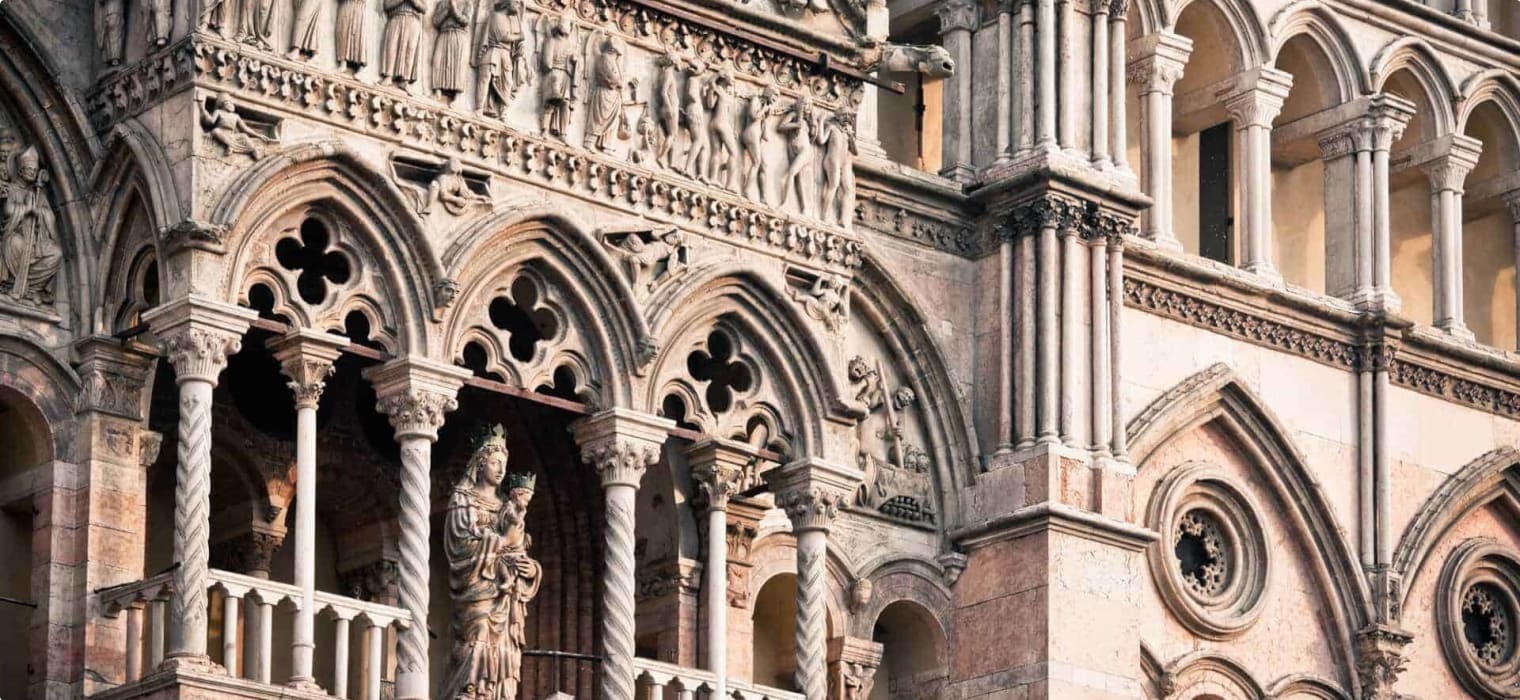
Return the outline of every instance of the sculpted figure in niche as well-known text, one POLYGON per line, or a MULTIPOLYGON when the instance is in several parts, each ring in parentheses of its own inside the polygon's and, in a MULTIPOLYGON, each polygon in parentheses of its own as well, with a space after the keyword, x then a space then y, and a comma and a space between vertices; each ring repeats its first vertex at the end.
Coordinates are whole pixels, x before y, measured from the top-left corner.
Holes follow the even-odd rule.
POLYGON ((434 10, 433 25, 437 33, 434 43, 431 71, 431 82, 434 93, 446 102, 452 102, 465 87, 467 81, 465 70, 469 60, 470 40, 468 31, 471 19, 469 0, 441 0, 434 10))
POLYGON ((705 101, 706 88, 705 65, 699 60, 693 60, 687 67, 688 78, 685 87, 685 97, 683 115, 688 137, 688 150, 684 169, 686 174, 694 179, 711 184, 711 120, 705 101))
POLYGON ((476 29, 478 35, 476 52, 477 80, 477 108, 486 116, 495 117, 505 113, 517 89, 527 84, 530 76, 526 59, 523 53, 523 40, 522 15, 518 0, 491 0, 489 13, 476 29))
POLYGON ((256 161, 262 157, 265 145, 274 141, 249 125, 236 111, 236 106, 231 97, 224 93, 219 93, 204 101, 201 111, 201 123, 211 139, 223 147, 227 156, 245 154, 256 161))
POLYGON ((666 167, 672 169, 676 168, 674 146, 678 135, 681 118, 681 89, 680 76, 683 69, 683 63, 679 56, 674 53, 668 53, 656 59, 660 69, 657 87, 659 98, 657 102, 659 126, 662 133, 662 139, 657 154, 658 161, 666 167))
POLYGON ((481 195, 471 189, 462 173, 462 164, 458 158, 450 158, 443 165, 439 173, 429 185, 419 200, 418 213, 424 215, 431 214, 433 205, 441 203, 446 211, 454 215, 463 214, 470 206, 489 202, 489 198, 481 195))
POLYGON ((172 14, 171 0, 145 0, 145 7, 147 18, 147 38, 150 46, 155 47, 166 46, 170 38, 172 14))
POLYGON ((547 33, 541 32, 541 44, 540 67, 542 73, 541 94, 542 102, 541 131, 563 139, 569 128, 569 120, 577 99, 577 85, 580 51, 576 41, 574 25, 570 17, 562 14, 552 20, 540 19, 540 27, 548 22, 547 33))
POLYGON ((310 59, 316 55, 319 44, 319 13, 324 0, 295 0, 295 15, 292 25, 292 38, 291 53, 299 58, 310 59))
POLYGON ((238 41, 254 45, 267 50, 271 48, 269 41, 272 36, 273 26, 274 0, 242 0, 239 4, 239 29, 236 37, 238 41))
MULTIPOLYGON (((0 290, 12 298, 50 306, 54 300, 54 283, 61 264, 62 253, 58 243, 55 219, 45 189, 48 179, 47 171, 40 168, 39 156, 34 147, 29 147, 14 158, 14 169, 6 168, 0 183, 0 212, 3 216, 3 228, 0 233, 0 290)), ((11 162, 7 153, 6 162, 11 162)))
POLYGON ((627 139, 629 130, 626 118, 624 96, 625 83, 623 62, 626 47, 620 39, 603 35, 600 31, 592 37, 590 43, 596 54, 593 60, 586 130, 586 135, 594 148, 604 151, 609 150, 610 141, 614 138, 627 139))
POLYGON ((98 0, 95 14, 97 38, 97 47, 100 53, 102 63, 109 67, 116 67, 121 64, 124 56, 124 0, 98 0))
POLYGON ((688 252, 683 233, 674 227, 653 230, 645 228, 617 231, 604 231, 605 242, 625 261, 630 282, 637 292, 653 291, 660 283, 683 270, 688 264, 688 252))
POLYGON ((450 634, 453 644, 449 670, 441 697, 451 700, 517 700, 528 603, 535 597, 541 582, 541 566, 527 554, 532 542, 525 528, 526 512, 534 493, 535 477, 529 473, 507 474, 508 453, 503 429, 498 425, 481 441, 449 498, 443 542, 449 566, 449 585, 453 606, 450 634), (507 482, 506 502, 502 501, 500 491, 504 477, 507 482))
POLYGON ((822 206, 822 219, 847 225, 854 208, 855 183, 853 169, 853 158, 858 152, 854 130, 853 115, 837 114, 824 121, 819 136, 819 143, 823 148, 822 165, 823 183, 822 206))
POLYGON ((794 268, 788 270, 788 277, 803 279, 802 286, 791 286, 791 293, 794 300, 801 304, 809 316, 824 323, 832 331, 838 331, 848 319, 848 304, 849 280, 845 276, 836 274, 818 274, 809 285, 805 280, 805 274, 794 268))
POLYGON ((769 140, 767 122, 774 112, 777 92, 774 86, 767 86, 763 91, 750 97, 745 108, 746 123, 741 137, 743 169, 743 194, 769 204, 773 199, 769 183, 768 168, 763 148, 769 140))
POLYGON ((356 73, 367 64, 366 47, 365 0, 339 0, 336 16, 336 48, 337 60, 340 67, 352 73, 356 73))
POLYGON ((706 107, 711 110, 712 130, 714 145, 709 172, 714 184, 721 183, 729 189, 736 190, 738 186, 738 160, 740 156, 737 131, 738 127, 738 101, 734 91, 734 79, 731 71, 725 66, 706 90, 706 107))
POLYGON ((781 182, 781 206, 786 206, 795 191, 799 211, 804 215, 811 215, 810 203, 814 198, 816 182, 812 167, 815 154, 815 148, 812 135, 817 128, 817 117, 810 99, 804 94, 795 100, 790 109, 785 111, 782 119, 776 130, 787 138, 787 151, 789 162, 781 182))
POLYGON ((405 87, 415 82, 418 76, 418 64, 424 27, 423 18, 427 11, 427 0, 384 0, 384 9, 387 19, 381 55, 380 76, 382 81, 389 79, 399 86, 405 87))

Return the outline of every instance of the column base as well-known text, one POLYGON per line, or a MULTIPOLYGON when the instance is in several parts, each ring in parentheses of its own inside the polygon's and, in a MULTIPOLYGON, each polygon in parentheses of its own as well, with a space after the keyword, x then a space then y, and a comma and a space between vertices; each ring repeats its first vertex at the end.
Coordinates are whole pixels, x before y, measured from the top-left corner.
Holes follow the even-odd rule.
POLYGON ((286 687, 302 692, 306 692, 325 695, 327 691, 322 687, 313 679, 291 679, 286 685, 286 687))
POLYGON ((1445 333, 1455 339, 1468 342, 1476 342, 1475 334, 1460 320, 1448 320, 1436 322, 1437 327, 1445 333))
POLYGON ((1385 288, 1367 288, 1354 291, 1342 297, 1354 305, 1359 311, 1368 312, 1396 313, 1401 310, 1402 302, 1401 297, 1391 289, 1385 288))
POLYGON ((1270 263, 1248 263, 1240 268, 1257 276, 1264 282, 1270 286, 1281 288, 1286 284, 1280 272, 1270 263))
POLYGON ((1143 232, 1142 237, 1154 243, 1158 248, 1172 252, 1181 253, 1186 251, 1180 241, 1171 232, 1152 229, 1143 232))
POLYGON ((187 653, 176 655, 172 654, 167 656, 159 666, 158 671, 199 673, 210 674, 226 674, 225 668, 215 662, 207 654, 192 654, 187 653))

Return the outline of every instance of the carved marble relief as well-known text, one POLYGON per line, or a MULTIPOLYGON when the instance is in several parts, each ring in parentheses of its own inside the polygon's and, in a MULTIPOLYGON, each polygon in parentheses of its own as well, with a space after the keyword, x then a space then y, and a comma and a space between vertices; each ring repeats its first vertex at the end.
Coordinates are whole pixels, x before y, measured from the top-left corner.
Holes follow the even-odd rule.
POLYGON ((471 209, 488 207, 491 201, 488 178, 475 174, 467 175, 460 160, 452 157, 438 165, 398 157, 391 160, 392 177, 402 189, 413 195, 417 212, 424 216, 432 214, 439 205, 450 215, 458 216, 466 214, 471 209))
POLYGON ((908 412, 916 409, 917 397, 912 388, 903 385, 892 390, 880 362, 874 364, 857 355, 848 364, 848 379, 855 392, 855 399, 868 413, 857 426, 857 466, 863 471, 863 482, 856 498, 857 505, 875 510, 894 518, 915 522, 934 523, 937 518, 931 491, 930 457, 914 440, 914 434, 908 427, 908 412))
POLYGON ((274 137, 256 128, 240 115, 233 99, 225 93, 219 93, 205 99, 202 104, 200 119, 202 127, 212 141, 219 145, 226 156, 245 155, 256 161, 262 157, 266 148, 277 141, 274 137))
POLYGON ((428 13, 428 0, 384 0, 386 23, 380 55, 380 76, 382 81, 390 80, 404 89, 417 81, 424 29, 423 18, 428 13))
POLYGON ((97 46, 102 63, 109 67, 117 67, 122 63, 125 53, 125 0, 97 0, 95 11, 97 46))
POLYGON ((519 0, 493 0, 489 6, 486 19, 477 27, 478 37, 476 55, 477 83, 476 96, 477 109, 485 116, 495 117, 504 113, 518 90, 528 84, 532 78, 524 46, 523 20, 519 0))
POLYGON ((690 250, 685 241, 684 234, 674 227, 654 229, 646 227, 635 227, 626 229, 602 229, 601 235, 604 242, 624 263, 629 282, 636 292, 647 294, 681 273, 690 266, 690 250))
POLYGON ((14 131, 0 120, 0 294, 8 299, 39 306, 52 306, 62 255, 56 217, 47 192, 49 172, 41 167, 40 156, 35 146, 23 146, 14 131))
POLYGON ((849 279, 842 275, 819 273, 791 266, 786 269, 786 276, 790 284, 789 292, 794 301, 800 304, 809 317, 821 322, 831 331, 838 332, 849 319, 849 279))

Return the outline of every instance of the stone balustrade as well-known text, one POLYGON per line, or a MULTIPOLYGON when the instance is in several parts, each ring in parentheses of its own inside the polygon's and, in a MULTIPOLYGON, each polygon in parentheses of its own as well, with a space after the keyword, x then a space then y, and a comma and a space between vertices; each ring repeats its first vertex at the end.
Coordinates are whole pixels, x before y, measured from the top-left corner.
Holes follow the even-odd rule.
MULTIPOLYGON (((265 683, 284 681, 270 677, 274 658, 272 646, 275 608, 285 602, 299 608, 303 591, 294 585, 214 569, 210 571, 210 589, 221 591, 223 657, 229 676, 265 683), (245 633, 239 636, 240 620, 245 633)), ((126 617, 125 682, 134 683, 158 667, 165 655, 166 612, 174 578, 170 571, 144 580, 107 589, 99 592, 102 614, 109 618, 126 617)), ((361 698, 379 700, 384 659, 384 633, 387 628, 404 629, 412 623, 410 613, 400 608, 318 591, 314 595, 316 614, 329 613, 334 620, 333 687, 326 689, 335 697, 348 698, 350 623, 362 617, 368 624, 364 638, 363 667, 367 672, 361 698)))
MULTIPOLYGON (((717 678, 709 671, 686 668, 664 662, 642 658, 634 658, 638 700, 663 700, 668 697, 680 700, 718 700, 713 695, 717 678)), ((730 678, 727 682, 725 699, 742 700, 804 700, 804 694, 747 683, 730 678)))

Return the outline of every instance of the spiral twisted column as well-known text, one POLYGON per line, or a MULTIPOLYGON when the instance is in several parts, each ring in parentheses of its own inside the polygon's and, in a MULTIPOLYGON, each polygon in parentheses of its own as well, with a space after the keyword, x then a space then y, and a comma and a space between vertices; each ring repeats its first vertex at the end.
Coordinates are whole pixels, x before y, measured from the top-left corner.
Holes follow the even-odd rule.
POLYGON ((827 587, 826 568, 828 531, 837 515, 839 508, 860 485, 861 477, 858 472, 815 459, 802 459, 766 473, 765 477, 775 494, 777 506, 785 510, 796 538, 797 564, 797 592, 795 642, 797 658, 796 681, 808 700, 827 700, 827 587))
POLYGON ((431 507, 430 482, 431 450, 446 414, 457 407, 456 395, 468 373, 460 368, 412 358, 402 358, 366 371, 365 375, 375 387, 378 411, 388 415, 400 447, 401 465, 399 564, 398 590, 400 607, 408 611, 412 621, 397 634, 397 667, 395 691, 398 700, 424 700, 430 696, 428 661, 429 544, 431 507))
POLYGON ((190 296, 144 313, 144 319, 163 344, 163 350, 175 370, 179 396, 179 409, 173 551, 176 564, 169 607, 168 650, 162 667, 207 670, 215 667, 207 654, 211 459, 211 413, 214 388, 229 356, 241 350, 241 338, 256 314, 252 311, 190 296))
POLYGON ((287 385, 294 395, 297 417, 296 445, 297 449, 295 556, 294 583, 301 589, 302 595, 294 623, 290 685, 307 691, 322 692, 314 677, 315 558, 316 442, 317 412, 327 377, 331 375, 344 342, 332 334, 302 329, 270 342, 269 346, 289 381, 287 385))
POLYGON ((660 461, 666 436, 674 424, 671 420, 620 409, 612 409, 581 420, 572 426, 572 432, 581 450, 582 459, 596 470, 601 479, 606 501, 605 568, 603 584, 603 633, 604 657, 601 670, 601 691, 598 697, 604 700, 633 700, 635 688, 634 666, 635 594, 635 506, 638 486, 646 469, 660 461))

